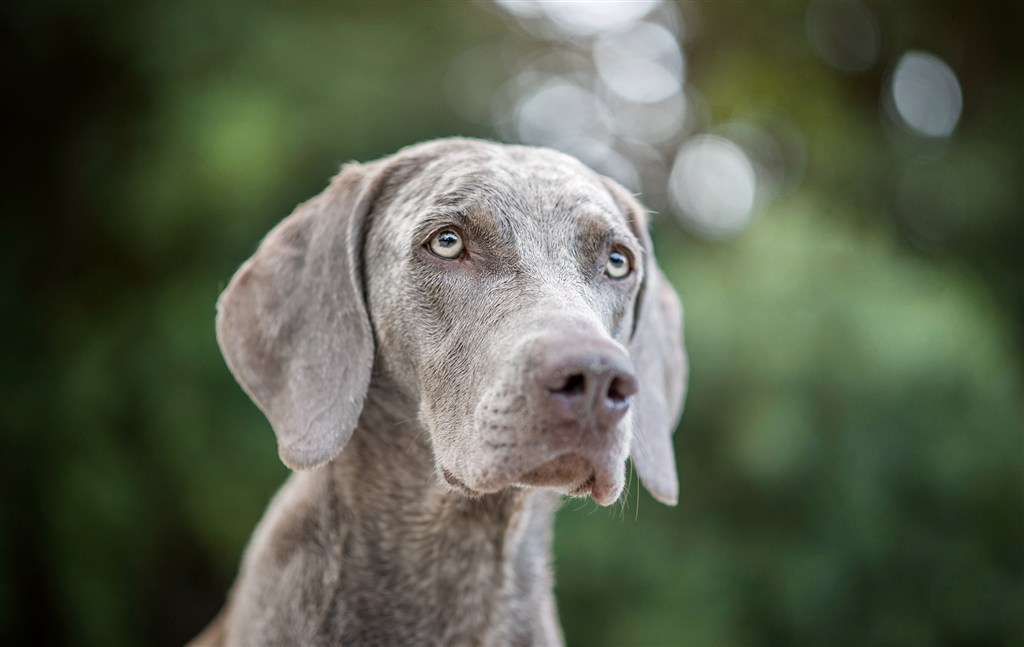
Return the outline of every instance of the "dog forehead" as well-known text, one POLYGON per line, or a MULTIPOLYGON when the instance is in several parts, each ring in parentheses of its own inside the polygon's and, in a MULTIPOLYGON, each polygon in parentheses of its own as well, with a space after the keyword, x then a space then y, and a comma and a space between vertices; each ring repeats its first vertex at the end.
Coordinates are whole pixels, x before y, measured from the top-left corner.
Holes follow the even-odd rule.
POLYGON ((628 222, 599 176, 575 158, 552 150, 533 147, 505 145, 475 140, 440 140, 406 149, 396 156, 395 167, 412 166, 415 172, 401 174, 402 186, 395 188, 396 208, 404 225, 411 228, 425 217, 446 212, 485 212, 499 222, 528 219, 536 223, 556 226, 577 223, 581 217, 592 224, 603 223, 607 227, 628 229, 628 222))
POLYGON ((529 176, 535 179, 556 181, 577 180, 593 184, 595 188, 600 186, 595 173, 576 158, 552 149, 529 146, 503 144, 482 140, 459 138, 450 138, 427 142, 405 148, 394 155, 396 159, 409 158, 428 159, 432 161, 430 167, 432 171, 443 173, 449 177, 488 169, 496 172, 525 177, 529 176))

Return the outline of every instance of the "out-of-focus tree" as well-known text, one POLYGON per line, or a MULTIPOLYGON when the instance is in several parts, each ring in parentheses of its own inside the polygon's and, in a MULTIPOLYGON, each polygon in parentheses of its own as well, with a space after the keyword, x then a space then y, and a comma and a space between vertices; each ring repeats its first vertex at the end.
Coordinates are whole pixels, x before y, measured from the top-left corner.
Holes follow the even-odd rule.
POLYGON ((88 4, 79 2, 9 3, 0 8, 9 130, 0 229, 9 246, 0 263, 4 372, 0 401, 0 621, 5 638, 36 644, 179 644, 199 630, 221 604, 253 525, 284 476, 267 424, 224 369, 213 336, 213 305, 226 280, 267 230, 350 159, 370 159, 429 137, 463 134, 558 146, 632 185, 661 214, 655 227, 659 258, 685 299, 692 376, 688 407, 676 438, 683 485, 679 508, 663 508, 633 486, 612 515, 570 500, 556 533, 557 593, 570 644, 1017 644, 1024 633, 1024 406, 1022 402, 1024 117, 1019 4, 830 3, 669 3, 645 0, 631 3, 88 4))

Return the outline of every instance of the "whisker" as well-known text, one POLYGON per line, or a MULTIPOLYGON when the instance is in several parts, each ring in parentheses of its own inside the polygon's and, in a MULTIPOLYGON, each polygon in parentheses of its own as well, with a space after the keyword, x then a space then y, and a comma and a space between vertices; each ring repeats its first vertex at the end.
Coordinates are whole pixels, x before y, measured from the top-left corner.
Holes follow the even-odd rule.
POLYGON ((641 453, 647 458, 651 458, 651 455, 644 441, 642 436, 634 434, 633 437, 637 442, 638 448, 641 453))
MULTIPOLYGON (((636 490, 636 502, 635 517, 635 521, 637 521, 639 517, 640 492, 642 488, 639 483, 639 477, 638 479, 638 484, 636 490)), ((631 473, 633 467, 632 462, 630 463, 631 469, 631 473)))
POLYGON ((625 511, 628 507, 630 489, 632 485, 633 473, 631 462, 630 461, 628 473, 627 481, 623 492, 618 502, 620 517, 620 521, 624 521, 625 515, 625 511))

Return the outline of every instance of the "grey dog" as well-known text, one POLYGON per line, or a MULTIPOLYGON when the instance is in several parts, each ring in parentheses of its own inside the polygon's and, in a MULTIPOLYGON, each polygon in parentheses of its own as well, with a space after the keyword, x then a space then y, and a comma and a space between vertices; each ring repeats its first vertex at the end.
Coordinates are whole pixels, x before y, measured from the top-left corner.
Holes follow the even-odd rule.
POLYGON ((194 644, 208 645, 555 645, 564 642, 551 589, 550 550, 552 520, 561 495, 588 497, 607 507, 623 493, 627 456, 646 487, 657 500, 674 506, 679 489, 670 437, 680 415, 687 377, 679 299, 655 263, 644 210, 627 191, 570 157, 551 150, 449 138, 417 145, 375 162, 346 165, 325 190, 275 227, 227 286, 218 303, 217 338, 231 372, 272 424, 282 461, 295 471, 272 502, 252 538, 225 608, 194 644))

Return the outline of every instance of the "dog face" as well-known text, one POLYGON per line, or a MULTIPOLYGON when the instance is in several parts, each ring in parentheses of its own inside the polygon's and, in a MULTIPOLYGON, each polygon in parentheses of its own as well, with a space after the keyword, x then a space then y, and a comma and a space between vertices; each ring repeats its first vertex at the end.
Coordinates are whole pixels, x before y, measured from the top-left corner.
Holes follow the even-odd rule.
POLYGON ((613 502, 621 492, 632 423, 629 411, 637 380, 627 350, 638 292, 643 280, 643 248, 607 189, 593 173, 567 156, 542 150, 466 147, 438 157, 406 161, 418 171, 390 194, 371 218, 365 253, 367 299, 381 361, 409 392, 418 394, 421 422, 431 435, 438 469, 444 480, 464 493, 489 493, 514 484, 552 486, 573 494, 592 494, 601 504, 613 502))
POLYGON ((569 157, 552 151, 466 140, 442 140, 410 148, 372 164, 346 167, 325 193, 300 208, 273 231, 224 292, 219 305, 218 336, 229 366, 275 427, 284 462, 295 468, 315 466, 336 456, 351 433, 375 370, 418 406, 419 422, 429 433, 440 481, 471 497, 515 486, 547 486, 572 495, 590 495, 603 506, 614 502, 623 490, 625 459, 631 452, 641 479, 658 499, 673 504, 678 490, 669 437, 681 407, 686 373, 679 302, 655 265, 642 210, 624 190, 569 157))

